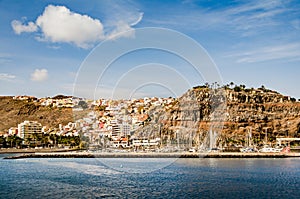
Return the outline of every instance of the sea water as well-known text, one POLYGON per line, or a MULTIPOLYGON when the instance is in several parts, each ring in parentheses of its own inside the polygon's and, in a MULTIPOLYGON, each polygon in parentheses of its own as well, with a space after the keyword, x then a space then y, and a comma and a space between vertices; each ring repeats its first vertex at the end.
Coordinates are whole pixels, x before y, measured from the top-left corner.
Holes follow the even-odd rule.
MULTIPOLYGON (((300 158, 270 159, 206 159, 202 158, 188 159, 178 159, 173 162, 158 169, 146 170, 144 172, 131 172, 131 170, 123 170, 125 159, 110 159, 110 161, 120 165, 120 169, 112 168, 106 162, 99 159, 59 159, 24 159, 8 160, 2 159, 3 155, 0 158, 0 198, 300 198, 300 158)), ((149 161, 141 159, 135 159, 130 164, 133 171, 135 166, 140 169, 150 167, 149 161)), ((160 160, 156 159, 152 164, 160 160)))

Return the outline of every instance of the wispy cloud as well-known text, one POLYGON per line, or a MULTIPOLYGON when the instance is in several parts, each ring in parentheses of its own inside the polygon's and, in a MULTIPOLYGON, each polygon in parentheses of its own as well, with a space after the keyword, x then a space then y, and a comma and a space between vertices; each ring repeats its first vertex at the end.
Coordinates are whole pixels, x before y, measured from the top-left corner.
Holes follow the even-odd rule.
POLYGON ((122 36, 127 37, 129 33, 122 35, 119 34, 129 30, 133 30, 132 26, 136 25, 138 23, 142 20, 143 12, 134 17, 132 16, 128 18, 125 17, 121 20, 116 21, 112 26, 114 27, 108 32, 104 30, 103 23, 98 19, 93 18, 87 15, 83 15, 72 11, 64 6, 60 6, 48 5, 45 9, 43 13, 37 18, 35 22, 29 22, 25 24, 17 20, 13 20, 11 23, 12 28, 16 34, 20 34, 24 32, 36 32, 40 31, 40 36, 35 37, 39 41, 44 41, 54 43, 70 43, 75 45, 81 48, 91 48, 96 43, 100 41, 114 37, 115 35, 122 36))
POLYGON ((300 20, 298 19, 294 19, 296 20, 293 20, 290 22, 293 27, 297 30, 300 30, 300 20))
POLYGON ((3 64, 11 61, 11 59, 12 55, 7 53, 0 53, 0 63, 3 64))
POLYGON ((240 36, 247 36, 255 34, 259 34, 268 30, 268 28, 273 28, 278 25, 285 22, 281 21, 276 18, 277 16, 282 15, 291 11, 288 7, 289 1, 274 0, 274 1, 257 0, 255 1, 249 1, 248 3, 244 3, 244 2, 239 5, 226 8, 217 12, 222 19, 222 23, 229 26, 233 31, 236 31, 242 35, 240 36))
POLYGON ((168 12, 165 16, 158 19, 151 19, 147 21, 159 25, 169 25, 173 27, 182 27, 183 26, 189 29, 208 30, 216 30, 230 32, 242 37, 260 34, 264 32, 272 30, 276 26, 285 24, 288 16, 292 18, 297 18, 297 16, 290 16, 286 14, 289 14, 297 8, 291 8, 290 1, 272 0, 274 1, 265 0, 243 1, 238 0, 229 5, 225 5, 221 7, 202 7, 200 6, 196 7, 192 10, 176 12, 168 12), (283 17, 277 17, 279 16, 285 16, 283 17))
POLYGON ((60 46, 56 45, 48 45, 47 47, 51 49, 55 49, 56 50, 62 48, 60 46))
POLYGON ((39 82, 47 80, 48 76, 48 71, 45 69, 35 69, 35 70, 31 75, 31 80, 33 81, 37 81, 39 82))
POLYGON ((225 56, 227 57, 231 57, 235 58, 237 63, 250 63, 267 61, 274 60, 287 60, 291 61, 300 60, 300 43, 290 43, 282 45, 277 45, 262 47, 248 51, 240 53, 233 53, 229 55, 225 56))
POLYGON ((38 27, 35 23, 31 22, 27 23, 29 24, 24 24, 20 21, 16 20, 13 20, 11 23, 13 29, 15 33, 19 35, 20 34, 24 32, 36 32, 38 28, 38 27))
POLYGON ((14 75, 9 74, 5 73, 0 73, 0 80, 9 81, 16 78, 16 76, 14 75))
POLYGON ((144 13, 139 13, 138 17, 137 18, 137 19, 132 22, 131 22, 130 26, 134 26, 138 24, 140 21, 141 23, 141 21, 143 17, 144 13))
MULTIPOLYGON (((225 13, 228 15, 239 15, 241 14, 254 15, 258 13, 269 13, 274 11, 274 9, 282 8, 285 3, 289 3, 289 1, 273 0, 274 1, 264 0, 255 0, 253 1, 236 1, 236 2, 241 4, 239 4, 235 6, 230 6, 224 10, 224 14, 225 13)), ((264 16, 269 16, 269 14, 268 14, 264 16)))
POLYGON ((105 4, 106 9, 107 7, 105 14, 107 16, 107 20, 104 23, 106 35, 106 39, 115 39, 121 37, 129 37, 129 38, 134 36, 134 27, 142 21, 144 14, 144 13, 138 10, 137 11, 136 5, 133 5, 132 2, 128 3, 120 2, 116 3, 107 1, 105 4))

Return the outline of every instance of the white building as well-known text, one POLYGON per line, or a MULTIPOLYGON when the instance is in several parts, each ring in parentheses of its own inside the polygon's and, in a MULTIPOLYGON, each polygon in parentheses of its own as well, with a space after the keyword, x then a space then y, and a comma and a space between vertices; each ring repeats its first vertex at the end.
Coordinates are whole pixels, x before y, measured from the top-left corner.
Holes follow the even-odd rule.
POLYGON ((28 144, 33 143, 40 144, 40 141, 36 140, 37 137, 42 137, 42 124, 37 122, 38 121, 25 121, 22 123, 18 124, 18 136, 23 139, 23 144, 28 144))
POLYGON ((121 126, 121 131, 124 136, 130 135, 131 130, 131 126, 127 123, 123 123, 121 126))

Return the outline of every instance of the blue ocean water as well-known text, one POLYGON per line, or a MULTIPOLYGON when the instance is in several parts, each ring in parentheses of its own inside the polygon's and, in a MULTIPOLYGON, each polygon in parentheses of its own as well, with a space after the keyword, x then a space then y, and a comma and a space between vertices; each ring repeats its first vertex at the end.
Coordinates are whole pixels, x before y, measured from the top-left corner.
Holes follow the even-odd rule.
MULTIPOLYGON (((96 159, 28 159, 6 160, 2 159, 2 154, 0 161, 0 198, 300 198, 300 158, 275 159, 179 159, 168 165, 160 169, 148 173, 140 172, 122 172, 122 170, 112 169, 102 162, 96 159)), ((150 163, 142 159, 136 159, 134 164, 139 168, 144 168, 151 167, 150 163)), ((117 164, 120 163, 121 169, 125 159, 110 159, 117 164)))

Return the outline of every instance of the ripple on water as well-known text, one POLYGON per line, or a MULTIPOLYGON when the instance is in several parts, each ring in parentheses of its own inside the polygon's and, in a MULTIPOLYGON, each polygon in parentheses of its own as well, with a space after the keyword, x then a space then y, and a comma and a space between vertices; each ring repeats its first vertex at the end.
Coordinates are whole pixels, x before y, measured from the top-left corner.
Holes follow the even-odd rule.
MULTIPOLYGON (((41 197, 50 198, 135 198, 139 197, 146 198, 215 198, 219 197, 226 198, 276 198, 280 197, 289 198, 298 198, 300 179, 300 159, 293 159, 179 159, 169 166, 147 173, 122 172, 108 167, 104 163, 94 159, 38 159, 16 160, 0 160, 0 172, 1 176, 0 185, 0 198, 39 198, 41 197)), ((143 167, 147 166, 149 162, 142 160, 135 159, 134 161, 129 162, 130 166, 143 167)), ((120 160, 111 158, 110 163, 120 164, 120 160)), ((126 167, 126 163, 123 159, 122 165, 126 167)), ((154 165, 156 161, 151 161, 154 165)))

